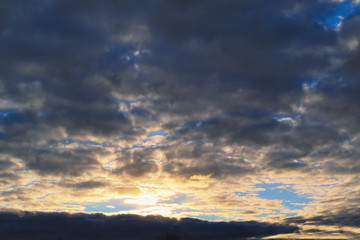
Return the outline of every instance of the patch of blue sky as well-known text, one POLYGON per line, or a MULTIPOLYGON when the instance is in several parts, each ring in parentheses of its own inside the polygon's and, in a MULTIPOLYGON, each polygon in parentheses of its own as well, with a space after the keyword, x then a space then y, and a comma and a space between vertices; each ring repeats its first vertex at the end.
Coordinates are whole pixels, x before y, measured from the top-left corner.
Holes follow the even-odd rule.
MULTIPOLYGON (((119 152, 129 152, 133 150, 140 149, 153 149, 158 147, 160 145, 157 143, 149 146, 145 146, 137 144, 132 146, 129 148, 121 148, 123 149, 119 152)), ((143 140, 143 142, 147 142, 145 141, 143 140)))
POLYGON ((139 65, 140 61, 141 63, 142 55, 147 55, 150 53, 148 50, 142 49, 134 49, 134 48, 127 45, 116 45, 114 46, 108 46, 107 49, 108 53, 103 62, 104 66, 106 63, 108 68, 114 68, 119 67, 119 62, 124 66, 128 65, 132 65, 137 72, 139 73, 141 69, 140 69, 139 65), (113 64, 109 64, 110 61, 113 64))
POLYGON ((307 87, 311 88, 315 87, 318 83, 315 81, 311 82, 310 82, 306 84, 307 86, 307 87))
MULTIPOLYGON (((324 184, 318 185, 316 186, 323 187, 329 187, 338 185, 340 183, 335 183, 331 184, 324 184)), ((359 180, 360 180, 360 179, 359 178, 359 180)))
POLYGON ((104 168, 110 171, 114 171, 115 170, 113 166, 112 167, 112 163, 117 161, 118 160, 114 159, 109 161, 103 165, 104 168))
POLYGON ((326 26, 333 30, 337 30, 341 23, 345 18, 350 16, 358 12, 359 12, 360 8, 359 5, 355 4, 353 0, 349 0, 347 1, 343 1, 338 4, 335 8, 330 11, 330 13, 325 14, 325 15, 315 19, 316 22, 318 23, 326 26))
POLYGON ((136 208, 135 206, 131 206, 123 204, 123 203, 118 200, 110 200, 110 201, 99 203, 84 205, 85 207, 85 211, 88 212, 100 212, 109 213, 121 211, 126 211, 135 210, 136 208))
POLYGON ((294 127, 295 126, 299 123, 298 122, 300 114, 275 114, 274 116, 273 114, 273 119, 274 119, 279 122, 288 124, 289 125, 294 127))
POLYGON ((101 143, 89 140, 84 141, 75 139, 68 138, 58 141, 49 143, 52 144, 78 144, 88 146, 92 146, 103 147, 106 145, 103 143, 101 143))
MULTIPOLYGON (((35 184, 38 183, 44 182, 55 183, 58 181, 56 180, 50 180, 42 181, 38 180, 34 180, 27 183, 23 184, 21 184, 13 185, 7 188, 25 187, 27 187, 35 184)), ((16 170, 13 171, 17 172, 28 171, 26 170, 28 169, 20 169, 16 170)))
POLYGON ((83 204, 79 203, 64 203, 62 204, 75 205, 82 206, 86 209, 83 210, 86 212, 92 212, 111 213, 121 211, 125 211, 134 210, 137 208, 134 206, 130 206, 125 204, 120 200, 109 200, 109 201, 97 203, 87 203, 83 204))
POLYGON ((203 123, 203 121, 199 121, 195 123, 196 128, 199 128, 203 123))
POLYGON ((293 217, 299 215, 296 213, 286 213, 286 215, 285 213, 286 217, 293 217))
POLYGON ((27 120, 26 116, 21 113, 20 111, 13 109, 0 109, 0 119, 2 123, 6 125, 10 125, 14 123, 22 123, 27 121, 27 120))
POLYGON ((95 146, 102 147, 105 145, 100 143, 93 141, 88 140, 86 141, 81 142, 81 144, 91 146, 95 146))
POLYGON ((228 221, 229 219, 227 218, 215 215, 209 215, 204 214, 200 215, 197 215, 194 217, 202 219, 209 221, 228 221))
POLYGON ((313 88, 317 86, 318 85, 318 81, 311 79, 309 80, 307 80, 303 81, 303 86, 307 87, 308 88, 313 88))
POLYGON ((249 192, 235 192, 236 195, 241 196, 245 196, 249 194, 249 192))
POLYGON ((43 196, 36 198, 39 200, 40 200, 52 195, 56 195, 53 193, 51 194, 47 194, 43 196))
POLYGON ((147 147, 140 145, 136 145, 132 146, 129 150, 134 149, 144 149, 147 147))
POLYGON ((16 111, 9 109, 0 109, 0 117, 6 117, 10 114, 16 111))
POLYGON ((216 124, 218 123, 218 119, 214 118, 208 118, 210 119, 205 119, 197 121, 197 122, 191 124, 194 124, 193 127, 198 128, 199 128, 204 125, 209 125, 216 124))
POLYGON ((39 181, 32 181, 30 182, 25 184, 21 184, 13 185, 8 187, 9 189, 13 189, 17 187, 27 187, 32 185, 38 182, 41 182, 39 181))
POLYGON ((292 210, 294 210, 303 209, 306 205, 306 204, 310 203, 313 199, 310 198, 310 196, 300 195, 296 193, 296 192, 291 186, 278 183, 271 184, 263 183, 255 185, 257 188, 266 189, 257 193, 260 198, 272 200, 281 200, 283 201, 283 205, 292 210))
POLYGON ((40 181, 31 181, 25 184, 19 186, 22 186, 26 187, 37 183, 38 183, 42 182, 40 181))
POLYGON ((301 115, 297 114, 276 114, 272 116, 274 117, 273 118, 277 120, 281 120, 285 118, 295 119, 301 115))
POLYGON ((128 62, 132 62, 136 59, 132 53, 134 50, 131 48, 127 46, 116 46, 112 48, 111 48, 109 52, 115 57, 118 59, 128 62))
POLYGON ((159 130, 157 131, 150 132, 147 136, 149 137, 158 136, 165 136, 166 135, 164 131, 162 130, 159 130))
POLYGON ((133 150, 130 148, 117 147, 121 149, 122 150, 118 150, 113 153, 123 153, 130 152, 133 150))

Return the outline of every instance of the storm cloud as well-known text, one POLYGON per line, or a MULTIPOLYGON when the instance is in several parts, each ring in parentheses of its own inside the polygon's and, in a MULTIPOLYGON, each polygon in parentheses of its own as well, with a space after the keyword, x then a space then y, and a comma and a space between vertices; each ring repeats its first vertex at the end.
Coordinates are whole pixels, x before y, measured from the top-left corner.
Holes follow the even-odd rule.
POLYGON ((292 226, 254 222, 210 222, 188 218, 180 220, 158 216, 149 216, 145 217, 134 215, 124 215, 106 216, 102 214, 74 214, 58 213, 0 212, 0 221, 4 223, 0 226, 0 234, 2 238, 14 240, 21 239, 61 239, 65 240, 100 239, 108 240, 113 239, 158 239, 169 234, 173 234, 178 236, 182 239, 241 239, 251 237, 262 237, 269 236, 281 233, 292 233, 299 229, 292 226))

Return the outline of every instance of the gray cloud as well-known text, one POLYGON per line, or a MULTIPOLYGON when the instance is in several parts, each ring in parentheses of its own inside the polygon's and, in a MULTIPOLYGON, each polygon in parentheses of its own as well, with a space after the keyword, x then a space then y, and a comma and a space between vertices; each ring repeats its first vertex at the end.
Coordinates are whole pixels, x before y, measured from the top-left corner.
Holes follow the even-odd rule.
POLYGON ((0 159, 0 185, 14 184, 15 183, 21 178, 16 172, 16 170, 21 169, 21 167, 13 161, 11 160, 9 156, 1 156, 0 159))
POLYGON ((107 216, 100 214, 71 214, 59 213, 1 212, 0 217, 1 221, 5 223, 0 228, 0 235, 4 238, 13 240, 20 239, 47 239, 51 238, 66 239, 75 239, 79 240, 86 239, 134 239, 144 239, 146 238, 155 239, 170 233, 178 235, 182 239, 229 239, 253 237, 262 237, 269 236, 281 233, 291 233, 297 231, 297 227, 286 225, 271 224, 255 222, 221 222, 213 223, 190 218, 178 220, 171 218, 166 218, 158 216, 149 216, 145 217, 134 215, 121 215, 107 216))
POLYGON ((62 182, 58 185, 75 189, 76 190, 86 190, 100 188, 105 187, 110 185, 110 183, 103 181, 90 180, 88 181, 80 182, 76 183, 70 182, 62 182))
MULTIPOLYGON (((259 0, 227 1, 94 1, 5 1, 0 2, 0 149, 7 157, 0 159, 0 184, 8 187, 19 182, 23 176, 21 172, 26 170, 40 177, 83 178, 77 181, 62 182, 61 186, 81 190, 108 187, 107 183, 92 179, 96 171, 114 176, 140 179, 155 174, 187 178, 197 175, 209 176, 218 181, 239 177, 286 173, 302 177, 306 174, 340 176, 358 176, 360 170, 359 159, 359 99, 360 19, 357 12, 343 20, 341 29, 334 30, 325 25, 326 19, 337 5, 336 1, 293 1, 283 0, 272 2, 259 0), (149 131, 164 130, 164 139, 149 146, 149 131), (110 160, 116 166, 105 168, 102 164, 110 160), (19 158, 18 164, 11 158, 19 158)), ((343 221, 345 226, 355 226, 358 222, 357 209, 353 207, 333 215, 325 213, 316 218, 289 218, 290 223, 312 222, 331 225, 343 221)), ((121 216, 107 218, 101 215, 59 215, 60 221, 84 220, 84 225, 79 226, 79 232, 94 217, 101 229, 104 222, 121 220, 121 216)), ((229 239, 246 225, 251 229, 256 226, 280 233, 279 226, 255 223, 220 223, 219 229, 229 229, 229 239)), ((20 224, 24 219, 52 219, 55 215, 25 213, 23 219, 9 213, 7 217, 15 219, 12 223, 24 230, 13 239, 21 239, 23 233, 35 234, 35 230, 20 224)), ((193 224, 216 235, 210 228, 211 224, 192 220, 175 221, 166 219, 164 224, 191 230, 193 224)), ((3 190, 0 196, 8 202, 17 197, 25 201, 29 198, 25 190, 3 190)), ((53 226, 48 226, 41 238, 52 236, 53 226)), ((136 195, 141 191, 137 188, 130 190, 125 187, 118 192, 132 191, 136 195)), ((134 217, 134 222, 146 222, 147 218, 134 217)), ((267 236, 266 230, 263 235, 252 232, 245 236, 267 236)), ((110 230, 109 239, 117 237, 110 230)), ((290 227, 285 232, 297 230, 290 227)), ((188 240, 197 237, 190 234, 188 240)))
POLYGON ((289 223, 298 223, 312 225, 324 225, 343 226, 358 227, 360 223, 360 218, 359 209, 353 208, 344 208, 340 210, 335 212, 327 211, 329 212, 323 212, 323 214, 312 218, 295 217, 287 219, 288 224, 289 223))
POLYGON ((238 158, 238 156, 231 156, 231 154, 224 152, 221 148, 217 148, 216 145, 205 146, 201 143, 196 144, 189 142, 190 143, 179 144, 163 149, 166 157, 166 161, 163 167, 164 171, 176 175, 186 177, 190 177, 194 175, 207 175, 216 178, 224 178, 234 176, 242 176, 255 173, 257 171, 256 167, 252 166, 242 158, 238 158))
MULTIPOLYGON (((308 164, 293 164, 292 159, 310 155, 316 146, 321 146, 333 141, 343 142, 337 120, 342 120, 334 115, 338 112, 330 110, 329 104, 345 109, 350 100, 345 94, 351 86, 343 87, 342 98, 327 99, 317 103, 308 104, 309 113, 318 118, 317 125, 303 120, 294 128, 273 118, 280 113, 291 115, 297 114, 292 106, 301 104, 304 96, 303 83, 315 77, 314 72, 327 71, 332 58, 328 49, 341 53, 342 49, 337 47, 338 39, 336 32, 327 30, 314 21, 323 9, 329 9, 335 5, 317 2, 290 3, 286 1, 277 1, 276 6, 260 1, 233 1, 208 3, 205 10, 201 1, 194 3, 166 2, 158 1, 146 10, 145 6, 138 8, 136 3, 99 2, 93 1, 86 4, 54 1, 29 6, 25 1, 15 6, 10 2, 3 2, 2 10, 11 14, 4 15, 2 38, 4 42, 2 50, 7 57, 1 78, 5 100, 19 104, 32 103, 23 110, 8 110, 9 114, 1 119, 6 128, 1 135, 8 141, 26 140, 29 129, 37 129, 40 136, 50 128, 63 127, 70 136, 94 135, 111 137, 120 136, 125 139, 133 139, 142 127, 155 120, 159 121, 164 128, 172 132, 172 138, 181 141, 190 139, 201 142, 212 141, 218 144, 220 139, 226 139, 227 144, 256 147, 279 145, 295 148, 295 153, 287 153, 290 159, 276 151, 269 154, 267 165, 277 168, 302 168, 308 164), (119 102, 114 93, 133 98, 148 98, 149 105, 129 108, 127 113, 119 110, 119 102), (162 120, 164 116, 181 116, 180 120, 162 120), (141 66, 136 70, 135 65, 141 66)), ((155 170, 155 165, 147 163, 132 164, 122 170, 134 175, 140 175, 150 169, 155 170)), ((320 81, 319 94, 333 98, 332 90, 336 81, 320 81)), ((356 37, 356 17, 348 20, 341 35, 345 38, 352 34, 356 37)), ((356 126, 353 111, 349 111, 343 115, 356 126)), ((345 64, 345 73, 350 72, 348 68, 356 55, 356 50, 345 64)), ((192 168, 194 172, 198 171, 209 172, 205 167, 192 168)), ((208 168, 218 168, 217 163, 208 168)), ((345 80, 352 84, 357 81, 345 80)))
POLYGON ((29 169, 34 170, 41 175, 56 175, 63 176, 61 175, 78 176, 84 174, 86 174, 92 170, 100 167, 100 166, 94 155, 94 152, 80 149, 75 149, 77 150, 62 151, 40 150, 32 152, 27 152, 28 156, 24 157, 26 164, 29 169))

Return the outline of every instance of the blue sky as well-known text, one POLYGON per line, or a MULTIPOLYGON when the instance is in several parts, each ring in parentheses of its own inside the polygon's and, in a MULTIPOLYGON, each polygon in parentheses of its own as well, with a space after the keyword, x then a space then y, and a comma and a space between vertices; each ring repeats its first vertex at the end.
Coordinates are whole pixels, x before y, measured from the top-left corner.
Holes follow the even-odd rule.
POLYGON ((354 1, 350 0, 346 1, 343 1, 339 3, 329 11, 321 16, 320 18, 315 19, 315 21, 319 23, 329 27, 333 30, 336 30, 347 17, 350 17, 355 14, 359 11, 359 7, 354 1))
POLYGON ((297 194, 295 190, 290 186, 283 184, 272 184, 260 183, 262 184, 257 184, 256 187, 259 188, 264 189, 263 191, 259 191, 258 193, 259 197, 266 199, 277 199, 283 201, 283 205, 292 210, 299 209, 301 209, 305 207, 305 205, 296 205, 299 204, 307 204, 311 202, 312 201, 311 196, 302 196, 301 194, 297 194))

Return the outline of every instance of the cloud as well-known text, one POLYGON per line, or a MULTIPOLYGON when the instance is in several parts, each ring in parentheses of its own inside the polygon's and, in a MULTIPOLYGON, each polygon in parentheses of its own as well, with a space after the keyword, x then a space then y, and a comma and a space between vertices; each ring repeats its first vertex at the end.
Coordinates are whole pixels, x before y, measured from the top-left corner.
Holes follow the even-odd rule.
POLYGON ((300 217, 296 217, 288 219, 288 222, 294 223, 298 223, 314 225, 328 225, 343 226, 358 227, 359 223, 358 224, 359 218, 359 211, 356 209, 344 209, 343 211, 333 214, 326 214, 317 216, 312 218, 308 218, 308 219, 300 217))
POLYGON ((20 164, 12 160, 11 159, 10 157, 5 155, 6 156, 0 156, 0 181, 0 185, 5 185, 13 183, 20 179, 20 177, 17 173, 16 175, 16 169, 18 169, 22 166, 20 164))
POLYGON ((345 234, 350 237, 355 237, 356 239, 360 235, 358 231, 359 222, 360 216, 358 209, 354 208, 344 207, 343 209, 335 211, 326 211, 322 212, 314 217, 294 217, 286 219, 285 223, 291 224, 295 224, 299 226, 304 226, 301 228, 309 228, 303 231, 305 233, 311 233, 336 236, 334 234, 345 234), (329 228, 330 231, 325 229, 329 228), (335 229, 332 232, 331 229, 335 229))
MULTIPOLYGON (((313 20, 320 10, 332 6, 319 2, 297 4, 279 0, 275 6, 262 1, 257 2, 245 1, 213 2, 203 7, 203 3, 186 3, 157 1, 149 8, 143 4, 117 3, 112 1, 101 4, 95 1, 88 4, 53 1, 48 3, 39 3, 30 6, 25 2, 16 6, 9 2, 3 3, 1 8, 13 13, 5 16, 2 36, 8 63, 3 69, 1 79, 3 98, 6 102, 7 116, 2 117, 2 139, 8 142, 27 142, 31 139, 36 139, 32 145, 27 144, 24 148, 35 148, 37 141, 52 140, 51 130, 62 127, 64 138, 78 138, 109 142, 119 138, 130 143, 147 133, 153 127, 159 125, 171 133, 166 140, 169 146, 171 140, 182 142, 190 139, 200 145, 208 141, 220 146, 249 147, 254 149, 283 147, 291 146, 296 153, 292 153, 301 164, 293 164, 293 159, 276 159, 277 150, 269 150, 269 161, 261 165, 277 169, 301 169, 310 166, 302 158, 310 155, 314 147, 322 146, 331 141, 342 141, 340 130, 325 118, 316 124, 310 122, 306 113, 295 127, 277 120, 275 116, 282 112, 289 115, 299 114, 294 107, 303 101, 304 93, 303 84, 306 79, 316 78, 318 71, 326 71, 331 60, 330 51, 337 52, 337 33, 325 29, 313 20), (319 52, 312 54, 315 47, 319 52), (10 105, 18 106, 9 110, 10 105), (66 13, 67 19, 61 18, 66 13)), ((168 173, 194 175, 198 174, 218 176, 253 174, 255 168, 244 165, 240 160, 233 158, 232 163, 222 160, 210 161, 200 158, 190 167, 178 160, 169 161, 164 168, 168 173)), ((63 174, 69 171, 70 162, 54 165, 63 153, 38 153, 38 149, 31 149, 31 154, 36 156, 38 164, 30 157, 25 161, 30 169, 45 173, 53 167, 52 173, 63 174)), ((116 171, 136 176, 157 172, 159 168, 153 161, 137 160, 121 167, 116 171)), ((96 164, 90 157, 82 162, 91 169, 96 164)), ((205 148, 208 156, 218 155, 218 151, 205 148)), ((18 143, 9 153, 24 151, 18 143)), ((315 111, 320 107, 311 104, 306 108, 315 111)), ((69 158, 79 154, 74 150, 69 158)), ((324 81, 317 86, 322 89, 324 81)), ((80 175, 73 171, 70 175, 80 175)))
POLYGON ((26 160, 27 166, 29 169, 37 171, 40 174, 64 175, 77 176, 84 174, 99 166, 98 161, 94 158, 93 152, 83 151, 80 149, 73 151, 57 152, 59 151, 41 151, 33 152, 26 160))
POLYGON ((263 237, 281 233, 292 233, 299 230, 294 226, 252 222, 209 222, 188 218, 179 220, 172 218, 166 218, 158 216, 150 216, 144 217, 136 215, 119 215, 107 216, 100 214, 77 214, 55 213, 17 212, 10 212, 2 211, 0 214, 1 221, 5 223, 0 228, 0 234, 3 238, 16 240, 17 239, 47 239, 51 238, 64 239, 105 239, 143 239, 147 238, 154 239, 158 238, 169 233, 176 234, 182 239, 228 239, 254 237, 263 237))
POLYGON ((64 186, 74 188, 77 190, 86 190, 100 188, 105 187, 109 185, 109 183, 103 181, 89 180, 90 181, 80 182, 75 184, 67 183, 63 183, 64 186))
POLYGON ((292 215, 317 222, 316 213, 331 222, 340 220, 326 213, 326 200, 330 210, 341 202, 335 194, 349 195, 348 211, 355 211, 351 201, 358 201, 348 193, 356 190, 360 167, 358 162, 360 141, 359 114, 359 30, 360 18, 355 3, 346 3, 350 13, 342 19, 332 15, 344 6, 334 1, 294 1, 282 0, 274 2, 246 0, 240 1, 126 1, 52 1, 45 2, 1 1, 0 6, 0 95, 0 206, 36 210, 76 209, 95 210, 89 205, 103 201, 109 206, 128 208, 127 202, 138 203, 130 206, 143 213, 158 208, 169 214, 195 216, 212 215, 219 219, 236 220, 240 217, 275 222, 292 215), (315 200, 293 211, 282 199, 260 199, 256 185, 265 182, 290 185, 296 195, 309 194, 315 200), (326 19, 341 19, 341 28, 333 29, 326 26, 326 19), (208 202, 219 207, 210 214, 208 202), (150 137, 157 130, 162 136, 150 137), (177 196, 186 196, 170 203, 177 196), (244 208, 232 209, 234 205, 244 208))

